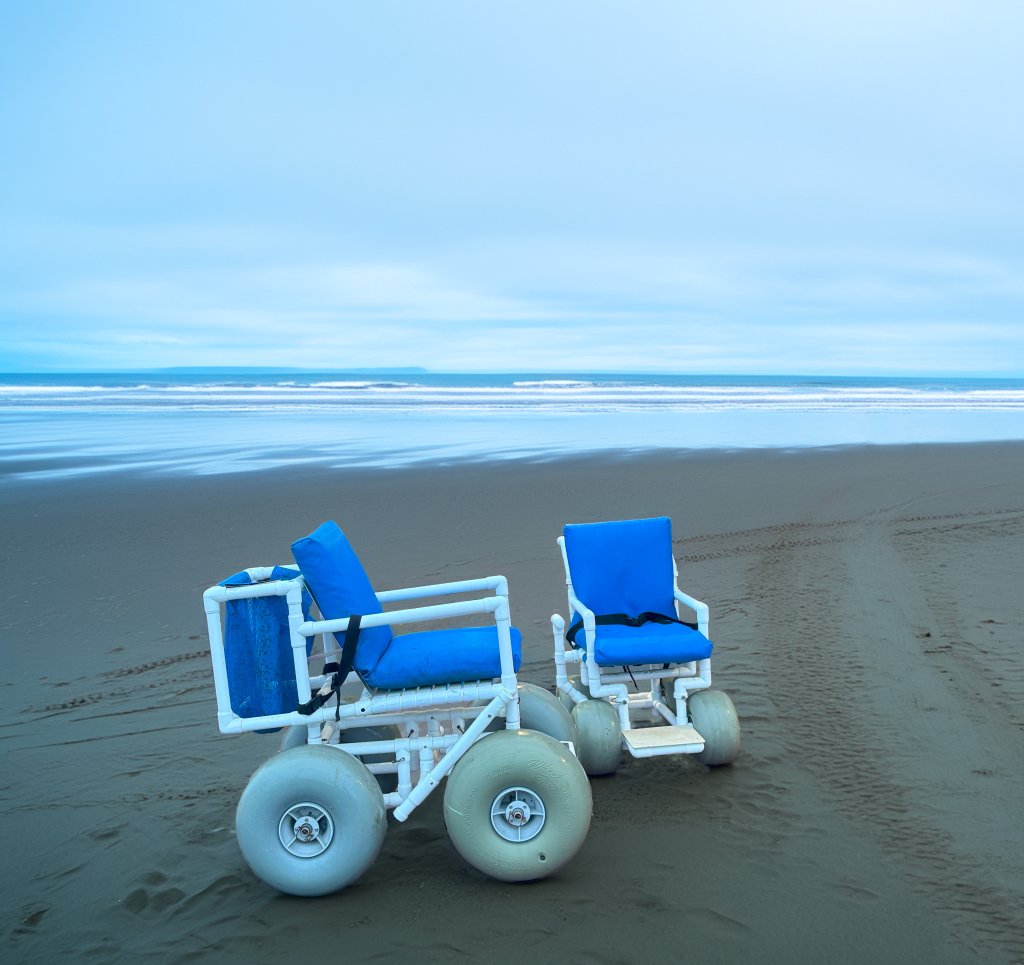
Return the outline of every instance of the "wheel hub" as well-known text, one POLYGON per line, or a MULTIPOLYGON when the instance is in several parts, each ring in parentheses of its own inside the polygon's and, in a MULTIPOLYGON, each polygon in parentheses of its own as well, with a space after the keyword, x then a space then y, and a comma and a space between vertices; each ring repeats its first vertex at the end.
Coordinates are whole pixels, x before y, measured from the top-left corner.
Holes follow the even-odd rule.
POLYGON ((329 813, 322 807, 314 803, 304 802, 292 806, 285 811, 280 820, 278 830, 280 842, 288 852, 300 858, 313 858, 325 852, 334 837, 334 823, 329 813))
POLYGON ((497 834, 506 840, 519 843, 531 840, 539 834, 546 820, 546 812, 542 799, 533 791, 524 787, 511 787, 503 790, 494 798, 491 808, 491 823, 497 834))
POLYGON ((505 812, 506 821, 511 825, 517 827, 521 827, 529 822, 531 815, 530 809, 527 803, 516 801, 508 805, 505 812))

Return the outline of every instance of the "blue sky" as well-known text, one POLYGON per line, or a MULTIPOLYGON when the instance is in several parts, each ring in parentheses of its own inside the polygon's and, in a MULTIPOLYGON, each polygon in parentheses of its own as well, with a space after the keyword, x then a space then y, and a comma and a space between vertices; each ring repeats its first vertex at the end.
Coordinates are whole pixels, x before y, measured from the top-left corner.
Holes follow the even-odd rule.
POLYGON ((0 371, 108 369, 170 365, 422 366, 439 370, 665 370, 678 372, 1023 375, 1024 361, 1024 6, 1016 2, 657 2, 429 3, 257 2, 0 2, 0 371))

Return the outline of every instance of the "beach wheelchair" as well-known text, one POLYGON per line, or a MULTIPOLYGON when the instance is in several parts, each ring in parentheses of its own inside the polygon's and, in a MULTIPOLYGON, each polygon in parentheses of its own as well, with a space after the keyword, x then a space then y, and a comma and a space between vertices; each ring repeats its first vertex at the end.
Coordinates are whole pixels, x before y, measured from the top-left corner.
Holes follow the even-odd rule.
POLYGON ((558 542, 562 552, 568 590, 569 628, 559 614, 552 615, 557 693, 570 711, 576 727, 576 753, 589 776, 608 775, 618 770, 623 748, 636 758, 688 753, 709 767, 731 764, 740 749, 740 725, 733 703, 724 692, 710 689, 712 644, 709 635, 709 606, 680 591, 672 547, 671 520, 662 518, 566 525, 558 542), (678 604, 691 610, 696 622, 680 620, 678 604))
POLYGON ((226 734, 283 730, 282 748, 253 773, 236 809, 236 835, 243 857, 257 877, 282 892, 306 896, 329 894, 356 881, 374 861, 384 841, 388 808, 402 822, 445 780, 444 819, 452 844, 472 867, 503 882, 542 879, 562 868, 581 847, 590 825, 592 802, 588 780, 570 741, 522 727, 521 703, 540 723, 566 713, 554 695, 517 681, 522 636, 511 624, 506 579, 500 576, 375 593, 353 549, 337 524, 329 521, 291 547, 297 564, 246 570, 204 592, 220 730, 226 734), (392 628, 437 619, 446 621, 445 628, 398 634, 392 628), (449 626, 452 618, 488 615, 494 623, 480 627, 449 626), (408 601, 449 596, 470 598, 408 607, 408 601))

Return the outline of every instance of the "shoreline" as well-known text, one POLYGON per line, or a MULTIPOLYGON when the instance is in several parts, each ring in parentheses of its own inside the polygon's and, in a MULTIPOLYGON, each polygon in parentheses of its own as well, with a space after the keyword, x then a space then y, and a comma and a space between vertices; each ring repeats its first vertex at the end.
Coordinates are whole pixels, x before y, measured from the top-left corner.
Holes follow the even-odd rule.
POLYGON ((368 467, 391 470, 446 464, 472 465, 490 461, 541 462, 575 456, 633 455, 648 452, 819 449, 854 446, 1024 441, 1024 380, 904 379, 766 378, 752 386, 747 379, 723 377, 650 377, 635 375, 578 381, 518 380, 513 377, 435 375, 422 383, 253 379, 187 379, 181 384, 99 380, 98 384, 0 386, 0 478, 23 474, 32 481, 124 471, 189 475, 262 471, 278 467, 341 469, 368 467))
POLYGON ((0 494, 25 486, 77 485, 94 482, 100 485, 125 482, 266 479, 312 476, 389 476, 399 473, 466 471, 497 469, 520 471, 545 466, 579 464, 599 466, 641 460, 668 462, 787 456, 806 456, 879 451, 910 451, 1004 447, 1024 447, 1024 438, 909 442, 848 442, 824 444, 705 446, 619 447, 529 452, 512 451, 496 455, 425 456, 412 462, 329 464, 326 456, 315 456, 312 449, 301 448, 285 461, 264 465, 201 470, 166 464, 132 464, 111 459, 97 467, 76 456, 35 459, 6 456, 0 460, 0 494), (51 468, 55 462, 65 462, 64 468, 51 468))
POLYGON ((315 945, 334 943, 340 922, 353 960, 471 957, 500 941, 540 962, 660 959, 680 952, 723 963, 1014 963, 1024 956, 1024 832, 1017 817, 1023 793, 1024 665, 1019 574, 1024 568, 1024 442, 592 455, 380 470, 279 469, 224 475, 171 476, 128 472, 0 486, 1 545, 12 561, 13 591, 2 621, 5 644, 3 795, 9 871, 2 884, 5 941, 11 961, 57 952, 112 961, 190 961, 214 951, 222 961, 277 960, 293 951, 296 929, 315 945), (549 614, 564 610, 564 580, 554 541, 564 522, 671 515, 682 587, 710 604, 715 683, 733 695, 745 730, 742 756, 726 771, 707 771, 690 760, 626 761, 615 778, 594 781, 595 819, 582 852, 559 875, 535 885, 505 886, 469 870, 446 840, 438 792, 402 826, 391 821, 382 855, 357 886, 316 902, 283 898, 253 879, 233 842, 234 807, 251 771, 277 747, 275 737, 218 735, 200 593, 241 567, 288 561, 290 542, 329 517, 342 523, 378 589, 503 573, 509 579, 513 620, 524 633, 523 679, 546 685, 553 679, 549 614))

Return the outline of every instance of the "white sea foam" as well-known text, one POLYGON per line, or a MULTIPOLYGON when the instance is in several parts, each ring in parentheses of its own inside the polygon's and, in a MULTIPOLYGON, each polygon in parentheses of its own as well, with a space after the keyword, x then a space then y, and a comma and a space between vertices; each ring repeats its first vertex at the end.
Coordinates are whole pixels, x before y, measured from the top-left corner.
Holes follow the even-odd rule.
POLYGON ((539 381, 513 381, 512 386, 519 388, 578 388, 591 386, 595 384, 591 381, 569 380, 541 380, 539 381))
POLYGON ((965 411, 999 409, 1008 411, 1024 409, 1024 385, 993 388, 947 383, 917 385, 781 384, 672 384, 656 382, 553 380, 519 380, 498 384, 431 384, 361 380, 290 381, 273 383, 216 381, 188 383, 78 384, 0 384, 0 407, 34 412, 66 407, 84 411, 95 409, 129 411, 151 408, 248 411, 252 409, 374 411, 480 412, 520 409, 567 412, 660 410, 679 411, 777 410, 790 412, 904 410, 965 411))
POLYGON ((56 394, 69 394, 111 392, 124 392, 147 387, 145 386, 125 386, 107 387, 99 385, 62 385, 40 384, 5 384, 0 380, 0 398, 7 396, 18 396, 31 397, 35 395, 42 396, 48 396, 56 394))
POLYGON ((0 376, 0 462, 7 477, 37 473, 58 476, 126 467, 159 472, 219 472, 303 463, 363 466, 406 465, 425 461, 519 457, 542 459, 596 448, 613 450, 775 447, 1024 439, 1024 380, 987 383, 981 380, 912 381, 663 379, 626 376, 588 379, 426 376, 416 381, 353 378, 281 379, 184 378, 179 380, 0 376))

